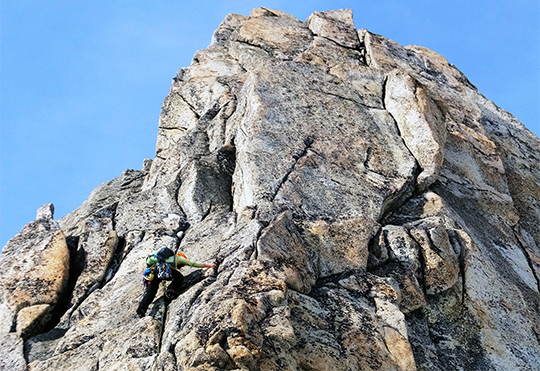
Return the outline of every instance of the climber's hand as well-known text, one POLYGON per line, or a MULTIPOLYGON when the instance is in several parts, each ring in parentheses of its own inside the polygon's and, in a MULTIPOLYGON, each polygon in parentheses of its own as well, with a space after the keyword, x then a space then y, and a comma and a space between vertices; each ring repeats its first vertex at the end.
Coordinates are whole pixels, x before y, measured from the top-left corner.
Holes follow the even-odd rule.
POLYGON ((215 264, 205 264, 204 263, 203 268, 214 268, 218 266, 215 264))

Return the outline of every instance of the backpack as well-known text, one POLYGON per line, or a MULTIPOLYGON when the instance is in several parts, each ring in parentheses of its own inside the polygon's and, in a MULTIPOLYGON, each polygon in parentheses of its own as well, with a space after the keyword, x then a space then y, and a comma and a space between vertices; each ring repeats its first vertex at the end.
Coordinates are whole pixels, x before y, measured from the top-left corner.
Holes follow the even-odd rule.
POLYGON ((170 257, 175 255, 175 254, 171 249, 167 247, 163 247, 155 254, 159 261, 160 260, 164 261, 170 257))
POLYGON ((166 262, 166 259, 170 257, 175 255, 173 251, 166 247, 164 247, 154 254, 147 256, 147 265, 155 266, 157 273, 157 278, 161 280, 172 280, 173 277, 172 268, 170 264, 166 262), (149 264, 149 258, 155 258, 150 261, 156 261, 157 259, 157 263, 149 264))

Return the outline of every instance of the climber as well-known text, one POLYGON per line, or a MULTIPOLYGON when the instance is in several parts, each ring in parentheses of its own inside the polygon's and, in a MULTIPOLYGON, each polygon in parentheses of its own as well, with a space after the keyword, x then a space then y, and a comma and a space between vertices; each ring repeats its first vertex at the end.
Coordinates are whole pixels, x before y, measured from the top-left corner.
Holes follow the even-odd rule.
POLYGON ((185 277, 180 273, 178 269, 186 265, 197 268, 215 268, 216 264, 206 264, 190 261, 184 254, 180 253, 175 255, 173 251, 166 247, 162 248, 146 258, 146 262, 147 268, 144 273, 144 293, 136 312, 139 317, 143 317, 156 295, 159 287, 159 283, 164 280, 171 281, 165 293, 165 299, 170 302, 179 295, 180 289, 185 277))

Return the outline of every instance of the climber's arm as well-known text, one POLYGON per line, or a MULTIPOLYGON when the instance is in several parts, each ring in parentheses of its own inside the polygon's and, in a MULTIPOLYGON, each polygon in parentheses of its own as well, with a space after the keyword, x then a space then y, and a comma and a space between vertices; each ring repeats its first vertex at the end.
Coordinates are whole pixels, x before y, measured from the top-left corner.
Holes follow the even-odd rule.
POLYGON ((182 266, 186 265, 197 268, 212 268, 217 266, 214 264, 205 264, 191 261, 181 256, 177 255, 175 257, 175 266, 178 268, 182 266))

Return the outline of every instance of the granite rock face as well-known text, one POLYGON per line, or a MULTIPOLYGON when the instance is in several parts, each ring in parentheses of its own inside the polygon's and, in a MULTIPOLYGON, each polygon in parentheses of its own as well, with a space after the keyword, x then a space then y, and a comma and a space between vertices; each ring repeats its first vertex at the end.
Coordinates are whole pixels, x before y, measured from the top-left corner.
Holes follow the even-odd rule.
POLYGON ((356 30, 350 10, 315 12, 304 22, 278 11, 260 7, 247 16, 231 14, 219 25, 209 47, 196 53, 190 66, 179 69, 159 116, 156 158, 98 187, 78 209, 55 223, 50 206, 39 210, 38 218, 5 246, 0 258, 5 269, 0 276, 2 331, 0 335, 0 363, 13 370, 312 370, 540 370, 540 141, 516 119, 480 94, 460 71, 437 53, 418 46, 404 47, 367 30, 356 30), (134 313, 141 296, 145 257, 163 245, 184 253, 192 260, 218 265, 211 270, 183 269, 186 280, 179 297, 167 303, 160 292, 142 320, 134 313))
POLYGON ((26 225, 19 234, 9 241, 0 254, 0 263, 2 267, 0 274, 0 359, 0 365, 13 370, 26 370, 26 362, 23 356, 23 340, 44 330, 67 287, 70 267, 70 255, 64 234, 57 222, 53 220, 54 208, 52 204, 45 204, 38 210, 36 220, 26 225))

